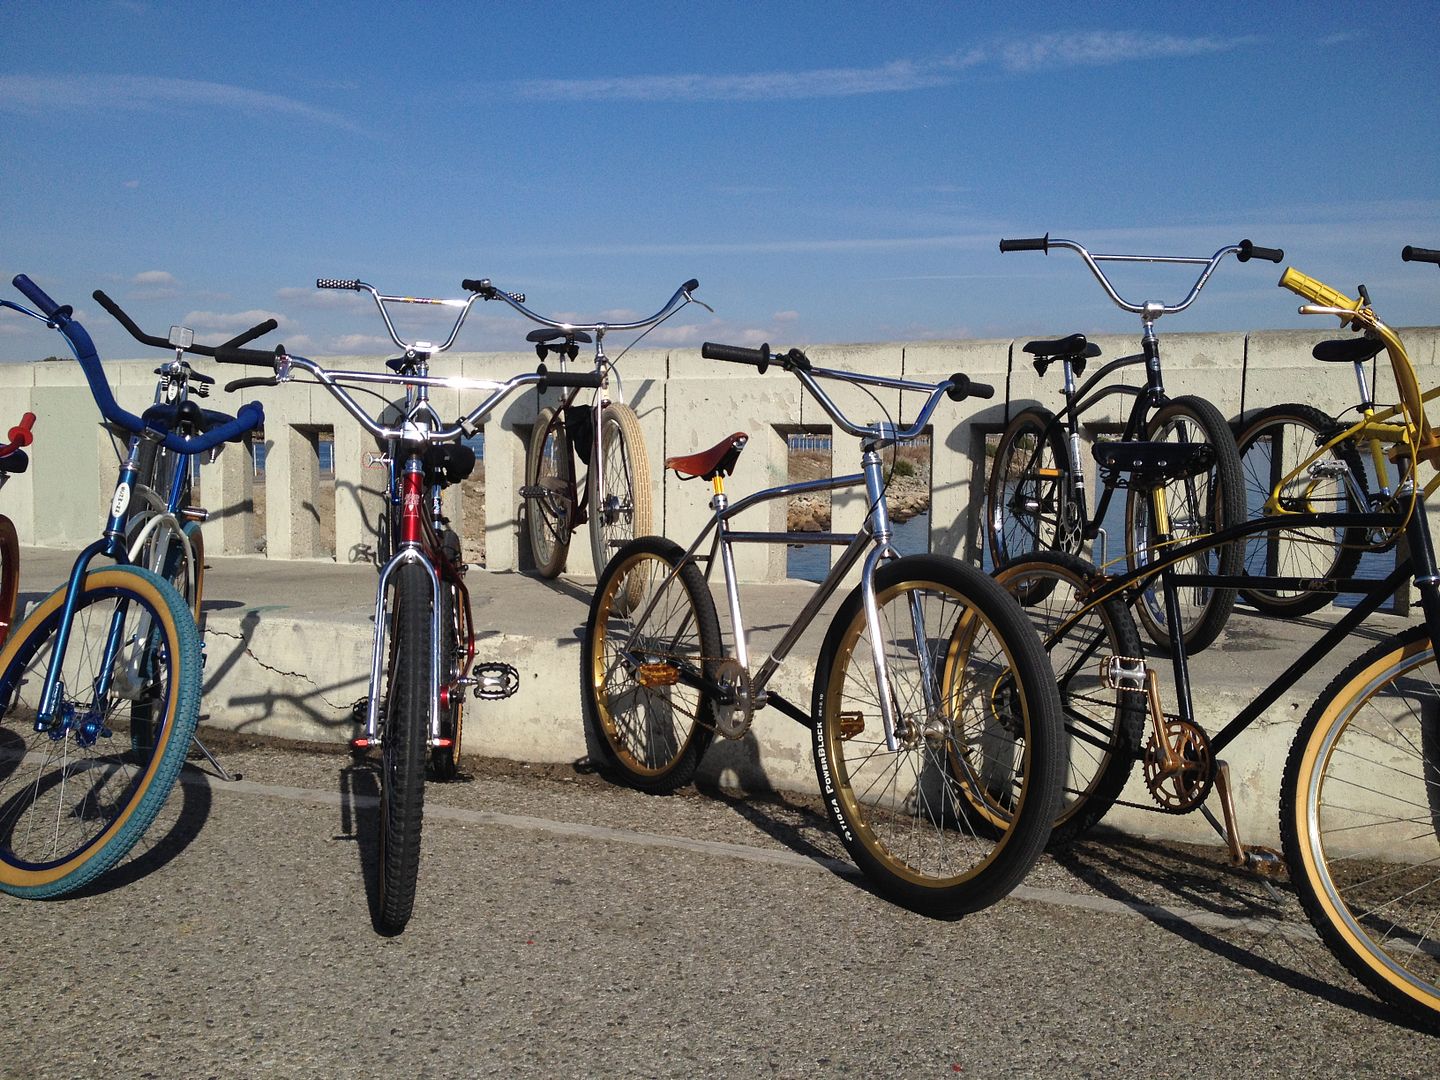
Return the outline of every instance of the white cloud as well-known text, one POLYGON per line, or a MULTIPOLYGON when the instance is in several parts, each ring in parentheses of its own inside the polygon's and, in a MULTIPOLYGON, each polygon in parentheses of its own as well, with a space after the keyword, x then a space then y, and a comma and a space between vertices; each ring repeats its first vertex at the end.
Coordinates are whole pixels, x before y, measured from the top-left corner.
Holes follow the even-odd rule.
POLYGON ((523 81, 516 86, 521 96, 541 100, 724 101, 757 101, 847 96, 905 91, 940 85, 950 81, 949 76, 931 66, 907 61, 897 61, 875 68, 850 68, 776 72, 742 75, 710 75, 686 74, 569 80, 563 79, 543 79, 523 81))
POLYGON ((171 273, 161 270, 152 270, 138 273, 131 280, 131 284, 137 286, 174 286, 178 284, 177 280, 171 273))
POLYGON ((800 100, 904 92, 952 84, 960 71, 992 63, 1011 73, 1024 74, 1052 67, 1097 66, 1139 60, 1178 57, 1227 51, 1257 43, 1254 37, 1181 36, 1120 31, 1088 31, 1066 34, 1051 34, 971 48, 941 58, 895 61, 871 68, 836 68, 729 75, 691 74, 647 75, 589 79, 535 79, 514 83, 514 91, 523 98, 550 101, 591 101, 612 100, 646 102, 741 101, 800 100))
POLYGON ((228 110, 254 116, 286 116, 360 133, 363 129, 343 115, 275 94, 212 82, 151 76, 104 75, 50 76, 0 75, 0 108, 36 114, 68 109, 91 112, 113 110, 160 112, 191 108, 228 110))
POLYGON ((274 319, 282 330, 293 323, 285 315, 258 309, 232 313, 225 313, 206 311, 191 311, 184 316, 180 323, 199 332, 209 332, 233 334, 243 331, 268 319, 274 319))

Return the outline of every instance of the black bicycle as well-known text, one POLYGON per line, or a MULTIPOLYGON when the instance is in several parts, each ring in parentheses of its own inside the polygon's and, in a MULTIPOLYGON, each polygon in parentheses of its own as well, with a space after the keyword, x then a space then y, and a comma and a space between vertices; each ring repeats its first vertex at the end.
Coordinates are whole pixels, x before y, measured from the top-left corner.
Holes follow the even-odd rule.
MULTIPOLYGON (((1188 309, 1225 256, 1280 262, 1284 252, 1255 246, 1248 240, 1222 248, 1209 258, 1093 254, 1076 242, 1047 237, 999 241, 1001 252, 1066 248, 1079 253, 1115 304, 1142 317, 1142 352, 1107 362, 1077 388, 1076 381, 1101 350, 1081 334, 1025 344, 1039 375, 1058 361, 1063 369, 1065 406, 1058 415, 1038 405, 1024 408, 1011 419, 999 440, 986 487, 984 536, 996 570, 1041 550, 1077 555, 1100 538, 1095 562, 1106 563, 1103 521, 1117 489, 1126 488, 1124 546, 1129 567, 1140 568, 1158 557, 1156 536, 1165 532, 1179 542, 1212 533, 1245 518, 1240 465, 1232 430, 1215 405, 1197 396, 1168 397, 1163 384, 1156 319, 1188 309), (1167 501, 1169 522, 1152 521, 1149 501, 1131 488, 1122 473, 1104 479, 1093 515, 1086 492, 1080 419, 1100 402, 1115 395, 1134 398, 1120 441, 1126 443, 1204 444, 1211 448, 1204 468, 1171 483, 1167 501), (1180 264, 1204 267, 1181 303, 1131 302, 1121 297, 1100 267, 1100 262, 1180 264), (1138 387, 1109 380, 1122 367, 1144 363, 1145 385, 1138 387)), ((1196 586, 1176 594, 1185 646, 1193 653, 1211 644, 1223 629, 1237 590, 1196 586)), ((1172 647, 1163 594, 1156 585, 1147 592, 1138 612, 1145 631, 1163 651, 1172 647)), ((1228 575, 1239 573, 1241 552, 1232 546, 1203 552, 1195 570, 1228 575)))

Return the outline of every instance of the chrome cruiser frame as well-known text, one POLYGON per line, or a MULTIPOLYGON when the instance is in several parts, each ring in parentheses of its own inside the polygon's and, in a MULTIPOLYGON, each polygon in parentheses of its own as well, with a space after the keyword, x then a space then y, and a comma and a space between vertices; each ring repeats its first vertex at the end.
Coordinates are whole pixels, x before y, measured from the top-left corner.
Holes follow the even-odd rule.
MULTIPOLYGON (((757 350, 706 343, 702 356, 755 365, 762 370, 773 362, 794 374, 839 429, 861 440, 861 473, 775 486, 747 496, 732 504, 718 482, 710 505, 714 515, 671 574, 676 576, 688 561, 704 562, 707 580, 718 554, 723 573, 736 662, 749 674, 750 661, 732 546, 741 543, 777 544, 818 543, 845 547, 842 553, 756 673, 750 676, 751 709, 770 704, 807 727, 813 723, 809 712, 765 688, 817 614, 862 556, 861 588, 887 749, 894 753, 898 746, 886 659, 878 643, 882 640, 874 582, 875 572, 882 560, 901 557, 892 545, 893 532, 884 495, 886 483, 880 450, 917 437, 922 433, 943 396, 991 398, 994 388, 959 374, 937 384, 814 367, 799 349, 780 355, 770 354, 766 345, 757 350), (864 484, 869 508, 860 530, 854 534, 744 531, 731 528, 732 519, 757 504, 797 495, 857 486, 864 484), (902 428, 889 420, 863 424, 848 418, 819 384, 820 379, 928 394, 914 421, 902 428), (697 560, 696 552, 710 539, 709 556, 697 560)), ((643 626, 646 612, 634 621, 643 626)), ((916 640, 923 642, 926 635, 917 631, 916 640)))

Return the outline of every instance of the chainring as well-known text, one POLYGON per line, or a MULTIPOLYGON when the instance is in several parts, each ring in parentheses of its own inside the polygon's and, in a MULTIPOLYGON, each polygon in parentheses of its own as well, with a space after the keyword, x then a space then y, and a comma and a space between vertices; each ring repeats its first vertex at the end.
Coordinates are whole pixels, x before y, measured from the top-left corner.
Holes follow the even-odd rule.
POLYGON ((714 681, 727 691, 732 700, 728 703, 715 702, 713 706, 715 732, 728 739, 740 739, 749 731, 753 717, 752 688, 748 671, 734 658, 726 657, 714 665, 714 681))
POLYGON ((1165 738, 1174 753, 1181 761, 1177 767, 1167 769, 1153 733, 1146 745, 1144 756, 1144 779, 1151 796, 1163 811, 1176 814, 1188 812, 1203 804, 1212 789, 1214 773, 1214 760, 1208 737, 1198 726, 1175 717, 1166 717, 1165 738))

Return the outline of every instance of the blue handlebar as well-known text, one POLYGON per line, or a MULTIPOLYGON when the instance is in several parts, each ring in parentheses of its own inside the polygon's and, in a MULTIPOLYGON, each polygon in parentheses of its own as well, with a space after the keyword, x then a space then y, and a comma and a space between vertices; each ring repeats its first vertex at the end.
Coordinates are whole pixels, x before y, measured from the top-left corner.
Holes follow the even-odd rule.
MULTIPOLYGON (((59 305, 23 273, 13 279, 14 286, 33 303, 68 341, 82 368, 95 401, 106 419, 132 434, 139 434, 151 426, 139 417, 123 409, 115 400, 92 340, 83 326, 72 318, 70 308, 59 305)), ((190 455, 201 453, 241 436, 263 425, 263 407, 256 401, 242 407, 234 420, 200 435, 186 437, 159 427, 154 430, 164 430, 162 445, 178 453, 190 455)))

